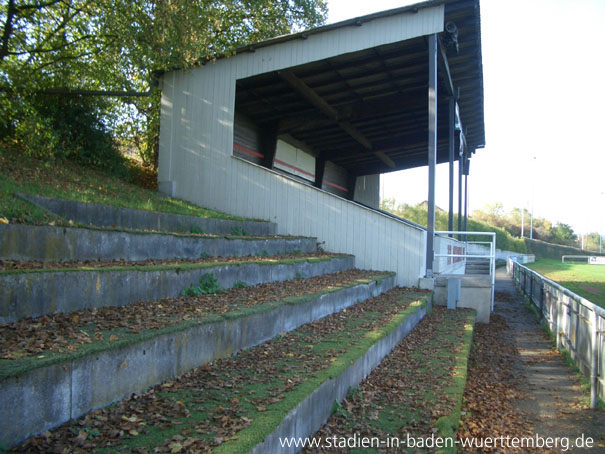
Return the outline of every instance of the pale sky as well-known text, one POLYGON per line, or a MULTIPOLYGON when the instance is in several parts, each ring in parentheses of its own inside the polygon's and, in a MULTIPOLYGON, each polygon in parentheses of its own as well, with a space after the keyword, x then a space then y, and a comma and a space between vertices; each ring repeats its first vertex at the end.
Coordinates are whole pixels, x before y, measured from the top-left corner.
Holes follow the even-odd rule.
MULTIPOLYGON (((535 216, 544 217, 554 222, 568 223, 579 233, 602 231, 605 226, 605 141, 602 136, 605 126, 605 52, 603 48, 603 29, 605 25, 605 0, 481 0, 483 68, 484 72, 486 148, 477 150, 471 161, 469 184, 469 211, 482 208, 489 203, 502 202, 506 209, 524 206, 530 211, 533 199, 535 216)), ((417 203, 427 199, 427 166, 422 168, 388 174, 381 177, 381 194, 385 197, 394 197, 400 202, 417 203)), ((328 0, 329 23, 417 2, 401 0, 328 0)), ((448 205, 448 164, 441 164, 437 172, 437 205, 445 209, 448 205)))

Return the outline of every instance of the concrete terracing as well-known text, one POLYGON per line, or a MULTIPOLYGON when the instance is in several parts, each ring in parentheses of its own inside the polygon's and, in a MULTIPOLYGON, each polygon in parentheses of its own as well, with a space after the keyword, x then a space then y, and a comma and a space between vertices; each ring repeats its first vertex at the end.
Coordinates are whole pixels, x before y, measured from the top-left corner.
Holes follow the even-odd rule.
POLYGON ((230 288, 237 281, 251 285, 288 280, 296 277, 305 278, 343 271, 354 267, 354 257, 350 256, 329 257, 280 261, 253 261, 226 263, 210 263, 195 265, 172 265, 161 267, 130 267, 98 268, 83 270, 74 269, 30 270, 19 272, 0 273, 0 323, 9 323, 28 317, 36 317, 57 312, 71 312, 107 306, 123 306, 142 301, 153 301, 169 297, 176 297, 186 288, 197 283, 204 274, 212 274, 223 288, 230 288))
POLYGON ((171 214, 153 211, 114 207, 114 206, 65 200, 28 194, 18 194, 24 199, 67 220, 71 220, 79 224, 111 227, 118 226, 131 229, 179 232, 188 232, 194 229, 205 233, 222 234, 231 234, 235 230, 244 231, 252 235, 276 235, 276 223, 257 221, 245 221, 211 218, 171 214))
POLYGON ((316 251, 317 243, 315 238, 232 236, 217 237, 194 235, 170 234, 86 228, 20 225, 0 225, 0 256, 5 260, 31 260, 44 261, 109 260, 142 261, 149 259, 161 260, 174 258, 189 259, 197 259, 207 256, 223 256, 221 257, 258 255, 269 256, 295 252, 308 253, 316 251))
POLYGON ((15 376, 6 376, 0 380, 0 413, 12 416, 0 419, 0 444, 12 446, 30 436, 44 431, 136 392, 190 370, 214 359, 230 355, 263 342, 285 331, 289 331, 391 289, 394 285, 394 276, 388 275, 379 280, 344 288, 290 303, 267 305, 265 309, 253 311, 249 314, 218 315, 207 321, 141 337, 140 342, 126 342, 85 355, 74 355, 48 365, 27 370, 15 376))

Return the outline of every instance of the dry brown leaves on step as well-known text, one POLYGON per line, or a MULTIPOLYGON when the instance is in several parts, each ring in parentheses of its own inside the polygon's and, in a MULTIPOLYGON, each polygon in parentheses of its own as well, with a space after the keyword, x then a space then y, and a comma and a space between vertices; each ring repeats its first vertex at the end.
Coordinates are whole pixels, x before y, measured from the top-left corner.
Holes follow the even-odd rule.
POLYGON ((93 451, 100 448, 111 448, 112 453, 130 452, 139 453, 207 453, 217 446, 237 437, 237 433, 248 426, 266 411, 275 411, 270 406, 281 401, 287 393, 332 364, 333 359, 346 351, 361 335, 351 338, 351 320, 362 321, 364 328, 357 333, 362 334, 383 325, 423 293, 396 288, 379 296, 354 305, 340 312, 302 326, 293 332, 286 333, 252 349, 240 352, 235 356, 214 361, 118 403, 114 406, 96 411, 29 440, 14 450, 22 452, 67 453, 93 451), (316 348, 323 342, 330 344, 333 348, 316 348), (150 431, 157 435, 150 441, 150 431), (158 432, 169 435, 157 436, 158 432))
POLYGON ((102 268, 107 267, 123 267, 158 266, 184 264, 232 263, 240 262, 244 261, 267 262, 278 260, 286 260, 316 257, 328 257, 342 255, 322 252, 314 252, 316 253, 292 254, 283 254, 278 256, 262 257, 253 256, 235 257, 211 257, 199 259, 165 259, 161 260, 149 259, 142 261, 106 260, 90 261, 92 260, 80 261, 46 262, 40 261, 26 261, 0 260, 0 271, 11 270, 46 269, 102 268))
POLYGON ((120 329, 135 334, 143 330, 158 329, 183 321, 199 319, 212 314, 221 314, 287 298, 319 292, 331 288, 352 284, 361 279, 368 279, 379 274, 375 271, 349 270, 341 272, 323 275, 306 279, 297 279, 276 283, 269 283, 229 290, 215 295, 203 295, 188 297, 169 298, 155 302, 141 302, 131 305, 119 307, 106 307, 67 314, 61 313, 47 315, 33 319, 29 318, 12 323, 0 325, 0 359, 16 359, 48 351, 63 352, 75 351, 80 345, 98 340, 118 340, 119 336, 113 338, 105 331, 120 329), (93 326, 95 330, 93 334, 83 329, 93 326))
MULTIPOLYGON (((509 329, 504 318, 493 313, 489 324, 476 324, 463 405, 463 422, 456 436, 470 439, 483 440, 501 437, 533 437, 534 433, 532 423, 514 408, 514 401, 521 396, 515 366, 518 360, 519 354, 515 346, 507 336, 509 329)), ((497 449, 467 447, 463 452, 477 454, 486 452, 495 453, 519 453, 519 449, 497 447, 497 449)), ((525 452, 542 452, 525 448, 525 452)))

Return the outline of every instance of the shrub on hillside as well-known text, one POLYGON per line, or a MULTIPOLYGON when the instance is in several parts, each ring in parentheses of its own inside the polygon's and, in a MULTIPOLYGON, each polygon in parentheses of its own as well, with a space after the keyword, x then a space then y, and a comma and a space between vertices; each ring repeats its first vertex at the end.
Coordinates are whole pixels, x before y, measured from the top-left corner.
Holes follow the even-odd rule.
POLYGON ((116 147, 109 130, 102 119, 102 113, 105 109, 104 101, 92 98, 71 96, 49 96, 37 95, 12 104, 20 110, 19 115, 13 115, 14 120, 8 130, 27 154, 33 157, 52 160, 57 159, 69 159, 84 165, 109 171, 123 175, 127 172, 124 159, 116 147))

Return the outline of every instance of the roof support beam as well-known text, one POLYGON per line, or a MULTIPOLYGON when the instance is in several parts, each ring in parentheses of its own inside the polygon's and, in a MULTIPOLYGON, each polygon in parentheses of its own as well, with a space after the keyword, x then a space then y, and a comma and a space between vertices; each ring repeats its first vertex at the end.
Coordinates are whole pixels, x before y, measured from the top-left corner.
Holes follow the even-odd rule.
POLYGON ((356 183, 357 179, 357 175, 351 172, 348 173, 347 182, 347 187, 348 191, 346 197, 349 200, 354 200, 356 183))
MULTIPOLYGON (((300 79, 290 71, 278 71, 279 77, 290 85, 299 94, 331 120, 336 123, 350 136, 367 150, 372 151, 372 143, 358 130, 349 122, 341 120, 341 116, 337 110, 331 106, 320 96, 300 79)), ((375 155, 390 167, 395 168, 395 163, 383 153, 379 152, 375 155)))
POLYGON ((318 156, 316 157, 315 162, 315 177, 314 186, 320 189, 322 188, 325 170, 326 159, 324 153, 320 152, 318 156))
POLYGON ((446 53, 445 47, 442 42, 440 38, 438 38, 439 54, 439 66, 441 70, 442 77, 444 80, 447 92, 450 97, 454 97, 456 95, 450 69, 447 58, 446 53))
POLYGON ((428 180, 428 205, 427 228, 426 265, 426 277, 433 278, 434 245, 435 225, 435 181, 437 154, 437 50, 438 46, 437 41, 437 34, 429 35, 428 44, 429 65, 428 80, 428 180))

